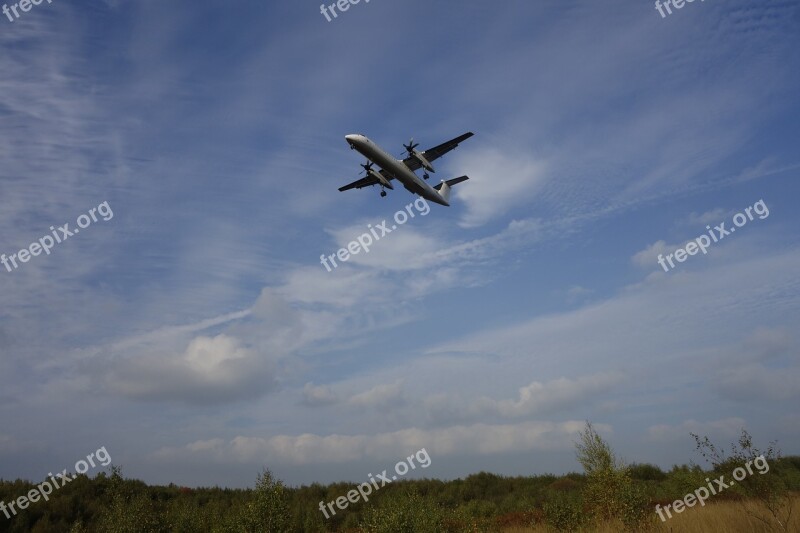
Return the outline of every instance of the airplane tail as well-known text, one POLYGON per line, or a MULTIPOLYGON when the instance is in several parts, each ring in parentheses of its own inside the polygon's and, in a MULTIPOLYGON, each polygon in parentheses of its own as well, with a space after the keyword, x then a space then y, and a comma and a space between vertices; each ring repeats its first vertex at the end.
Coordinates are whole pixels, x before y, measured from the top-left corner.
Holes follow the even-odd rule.
POLYGON ((466 175, 459 177, 444 181, 434 187, 435 190, 437 190, 444 200, 444 201, 449 203, 450 190, 452 186, 467 180, 469 179, 466 175))

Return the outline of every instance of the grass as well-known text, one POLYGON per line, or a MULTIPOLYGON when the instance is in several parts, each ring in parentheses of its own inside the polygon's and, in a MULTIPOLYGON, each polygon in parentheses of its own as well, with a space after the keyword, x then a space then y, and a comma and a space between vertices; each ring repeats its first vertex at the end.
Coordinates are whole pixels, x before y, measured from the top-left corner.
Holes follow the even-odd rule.
MULTIPOLYGON (((767 533, 781 530, 776 527, 770 528, 752 515, 756 514, 766 519, 770 516, 766 509, 754 502, 742 501, 724 501, 717 503, 709 503, 704 507, 695 507, 687 509, 680 514, 673 514, 673 518, 661 523, 654 511, 650 531, 654 533, 668 532, 673 533, 767 533)), ((602 533, 618 533, 625 530, 621 522, 605 522, 594 527, 581 530, 602 533)), ((542 524, 531 527, 513 527, 504 529, 502 533, 551 533, 555 530, 542 524)), ((800 493, 793 496, 794 512, 787 531, 800 533, 800 493)))

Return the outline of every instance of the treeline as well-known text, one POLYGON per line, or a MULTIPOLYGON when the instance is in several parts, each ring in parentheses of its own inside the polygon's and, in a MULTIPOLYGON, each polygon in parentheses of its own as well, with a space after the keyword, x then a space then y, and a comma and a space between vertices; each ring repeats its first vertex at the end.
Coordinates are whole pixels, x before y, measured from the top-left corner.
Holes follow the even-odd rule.
MULTIPOLYGON (((747 508, 776 531, 791 530, 781 526, 793 491, 800 491, 800 456, 782 458, 771 448, 765 454, 753 449, 746 433, 731 455, 723 455, 706 440, 698 439, 698 449, 709 458, 712 468, 705 470, 696 465, 675 466, 667 472, 648 464, 620 465, 609 447, 588 424, 578 448, 578 457, 585 471, 561 476, 505 477, 483 472, 453 481, 407 480, 392 483, 371 494, 368 501, 356 503, 326 519, 319 508, 320 502, 330 502, 352 490, 356 483, 315 484, 296 488, 286 487, 267 470, 258 475, 254 489, 190 488, 174 486, 149 486, 138 480, 125 479, 115 466, 109 476, 102 472, 93 479, 82 475, 49 496, 49 501, 35 502, 8 519, 0 512, 0 532, 162 532, 166 533, 215 532, 328 532, 333 531, 370 532, 500 532, 506 529, 546 525, 549 529, 568 531, 591 527, 592 522, 614 521, 622 528, 639 531, 660 525, 654 511, 655 504, 668 505, 724 474, 729 480, 733 469, 749 460, 748 453, 765 456, 770 470, 763 474, 756 472, 741 482, 713 496, 707 504, 735 501, 756 502, 747 508)), ((32 482, 0 480, 0 501, 8 503, 36 488, 32 482)))

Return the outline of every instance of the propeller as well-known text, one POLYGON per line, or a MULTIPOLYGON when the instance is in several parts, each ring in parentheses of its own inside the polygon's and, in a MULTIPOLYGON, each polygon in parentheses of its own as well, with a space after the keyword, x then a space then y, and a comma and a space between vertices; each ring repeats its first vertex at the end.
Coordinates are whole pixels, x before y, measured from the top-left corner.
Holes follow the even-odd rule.
POLYGON ((414 143, 414 140, 412 136, 408 145, 403 145, 407 153, 410 155, 419 144, 420 143, 414 143))

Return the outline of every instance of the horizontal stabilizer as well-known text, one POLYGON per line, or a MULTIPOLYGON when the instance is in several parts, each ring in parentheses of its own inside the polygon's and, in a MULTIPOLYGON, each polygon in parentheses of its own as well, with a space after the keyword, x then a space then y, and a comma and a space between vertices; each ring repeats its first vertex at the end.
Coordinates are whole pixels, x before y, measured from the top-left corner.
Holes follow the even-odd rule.
POLYGON ((451 179, 440 183, 433 187, 438 191, 440 190, 445 183, 450 187, 457 184, 470 179, 465 175, 460 177, 451 179))
POLYGON ((449 201, 450 191, 451 186, 458 184, 469 179, 467 176, 460 176, 462 177, 455 178, 445 181, 443 181, 433 188, 438 191, 440 195, 446 204, 449 205, 449 201))

